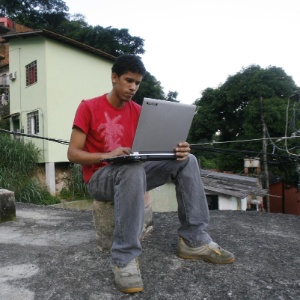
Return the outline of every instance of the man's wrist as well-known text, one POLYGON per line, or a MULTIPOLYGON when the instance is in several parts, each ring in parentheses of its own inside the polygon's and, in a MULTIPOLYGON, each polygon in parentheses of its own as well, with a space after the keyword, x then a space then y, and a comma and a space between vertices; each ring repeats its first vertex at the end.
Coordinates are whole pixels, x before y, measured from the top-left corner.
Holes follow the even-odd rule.
POLYGON ((107 158, 107 155, 105 153, 101 153, 100 157, 99 162, 101 162, 107 158))

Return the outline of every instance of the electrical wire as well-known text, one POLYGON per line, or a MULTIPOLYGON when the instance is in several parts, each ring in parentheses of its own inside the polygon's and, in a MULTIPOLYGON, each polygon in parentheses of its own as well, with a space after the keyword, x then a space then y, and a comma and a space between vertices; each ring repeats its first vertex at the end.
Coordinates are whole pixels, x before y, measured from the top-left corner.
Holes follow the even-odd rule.
POLYGON ((29 137, 33 138, 46 140, 55 142, 67 145, 69 144, 69 141, 65 141, 65 140, 51 138, 43 137, 35 135, 27 134, 14 131, 11 131, 3 129, 0 128, 0 132, 5 132, 3 133, 11 134, 15 136, 22 136, 29 137))
POLYGON ((273 139, 277 141, 280 141, 284 139, 289 139, 300 138, 300 136, 292 136, 290 137, 273 137, 252 139, 244 140, 225 141, 220 142, 216 141, 206 142, 204 143, 190 144, 191 146, 204 145, 222 144, 239 143, 250 142, 257 141, 261 141, 267 139, 273 139))

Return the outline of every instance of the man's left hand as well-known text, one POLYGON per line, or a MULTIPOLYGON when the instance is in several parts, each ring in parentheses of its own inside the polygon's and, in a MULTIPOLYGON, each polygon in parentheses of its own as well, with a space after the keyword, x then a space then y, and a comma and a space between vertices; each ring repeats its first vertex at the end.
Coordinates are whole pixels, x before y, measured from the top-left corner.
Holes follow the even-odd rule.
POLYGON ((189 143, 185 142, 181 142, 183 143, 179 143, 177 147, 175 149, 175 153, 177 157, 177 160, 183 160, 187 158, 190 153, 190 147, 189 143))

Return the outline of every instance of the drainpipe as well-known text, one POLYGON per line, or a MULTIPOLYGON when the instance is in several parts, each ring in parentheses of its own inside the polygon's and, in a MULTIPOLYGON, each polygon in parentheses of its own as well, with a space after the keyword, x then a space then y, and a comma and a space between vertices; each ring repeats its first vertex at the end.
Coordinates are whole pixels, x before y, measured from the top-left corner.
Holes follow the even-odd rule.
POLYGON ((285 185, 283 181, 282 183, 282 212, 284 215, 285 211, 285 185))

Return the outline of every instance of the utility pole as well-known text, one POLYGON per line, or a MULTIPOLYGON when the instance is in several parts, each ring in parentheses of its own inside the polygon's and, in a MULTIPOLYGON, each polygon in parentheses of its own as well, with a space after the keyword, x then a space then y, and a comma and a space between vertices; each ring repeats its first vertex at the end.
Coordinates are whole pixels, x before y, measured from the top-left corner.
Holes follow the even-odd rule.
POLYGON ((267 189, 266 202, 266 208, 267 212, 270 212, 270 208, 269 189, 269 176, 267 158, 267 130, 263 112, 263 108, 262 101, 263 99, 260 95, 259 101, 260 99, 260 109, 261 119, 263 134, 263 143, 262 147, 263 153, 263 160, 265 183, 265 188, 267 189))

